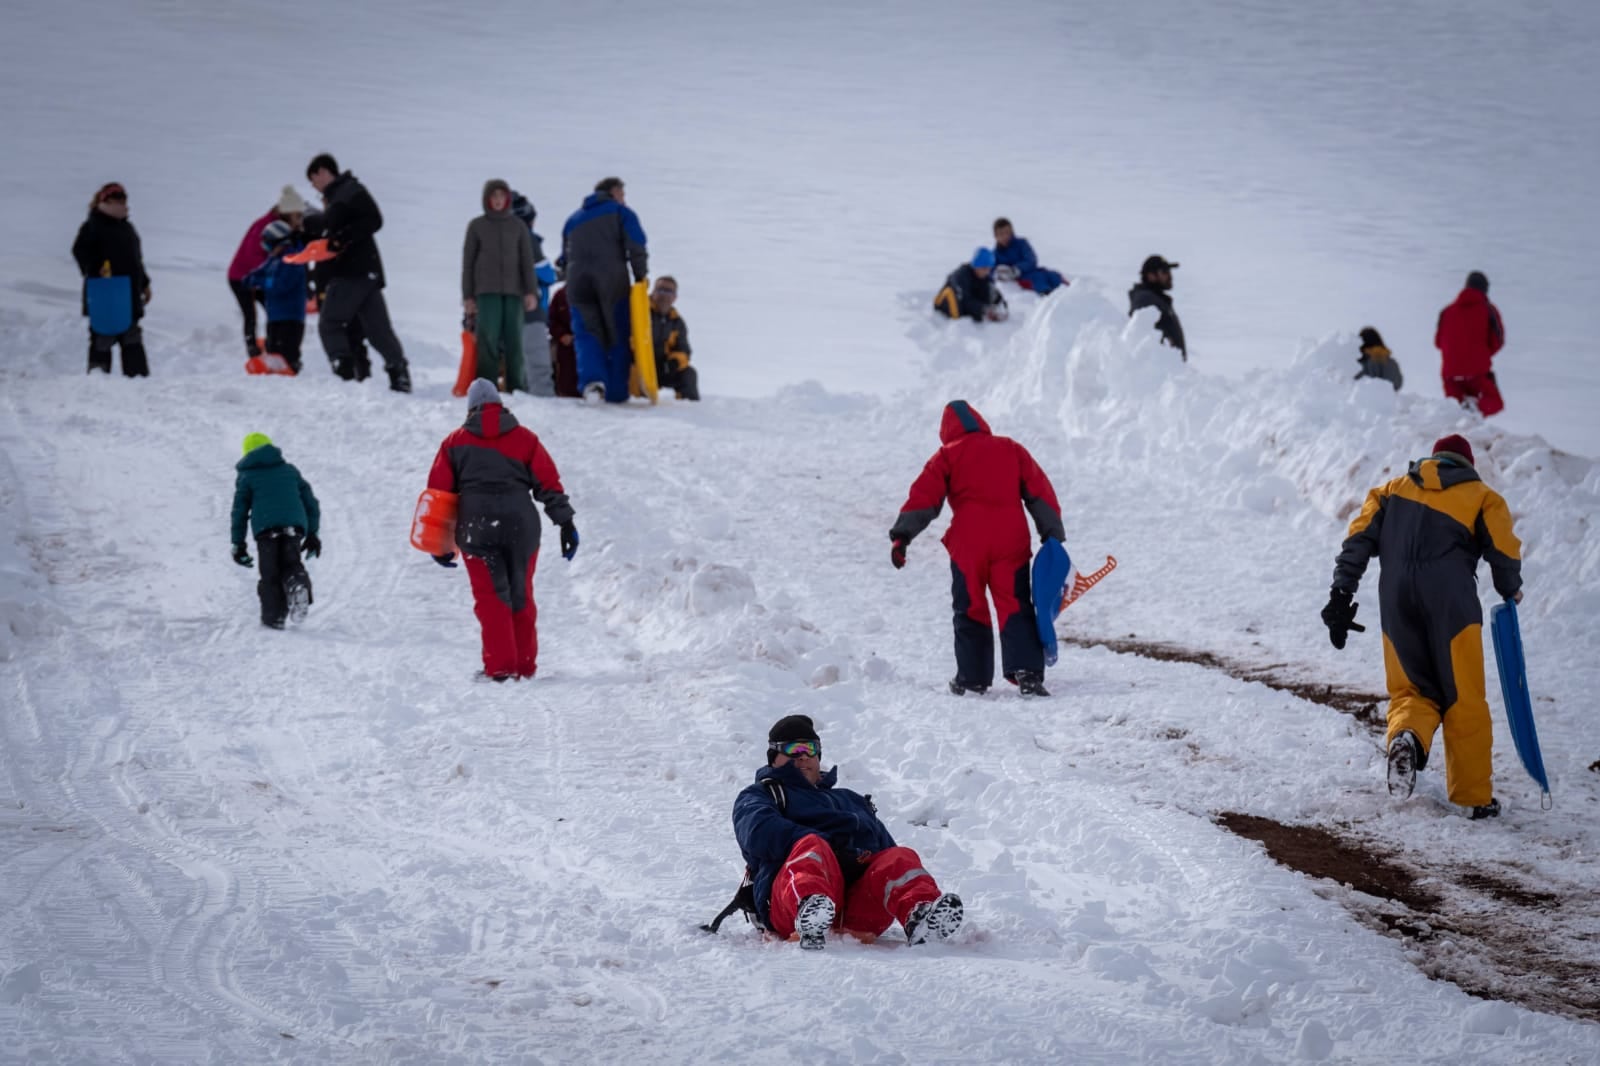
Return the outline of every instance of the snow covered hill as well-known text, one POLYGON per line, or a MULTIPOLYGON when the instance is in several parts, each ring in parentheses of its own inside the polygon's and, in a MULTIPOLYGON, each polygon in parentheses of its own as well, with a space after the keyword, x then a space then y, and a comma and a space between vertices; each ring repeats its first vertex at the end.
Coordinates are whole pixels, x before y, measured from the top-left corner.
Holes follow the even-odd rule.
MULTIPOLYGON (((1293 342, 1365 324, 1347 295, 1381 268, 1348 243, 1368 225, 1315 199, 1351 181, 1339 158, 1297 155, 1295 108, 1324 106, 1313 135, 1361 155, 1332 117, 1362 90, 1308 79, 1248 120, 1278 40, 1319 71, 1355 14, 1285 30, 1252 5, 1223 5, 1211 25, 1241 61, 1196 60, 1160 87, 1134 73, 1172 64, 1187 8, 1163 4, 1072 24, 1044 5, 998 9, 987 26, 929 6, 769 11, 698 2, 674 7, 392 13, 350 49, 334 35, 241 7, 24 7, 0 47, 5 98, 51 101, 11 115, 21 149, 0 160, 0 189, 22 206, 0 258, 0 1004, 6 1060, 73 1063, 226 1062, 1593 1062, 1600 1028, 1596 618, 1600 477, 1557 383, 1580 400, 1595 380, 1566 342, 1593 335, 1581 238, 1551 221, 1575 196, 1557 175, 1541 202, 1507 196, 1501 206, 1562 270, 1556 292, 1506 227, 1457 226, 1439 267, 1423 240, 1445 206, 1474 192, 1463 172, 1407 154, 1373 180, 1410 191, 1383 223, 1430 265, 1402 283, 1372 283, 1405 332, 1415 391, 1349 381, 1351 338, 1293 342), (546 440, 576 505, 584 544, 570 565, 546 551, 539 573, 541 675, 529 685, 473 685, 478 642, 466 582, 408 547, 405 527, 435 448, 464 412, 454 398, 454 247, 484 175, 504 169, 541 204, 546 233, 600 172, 628 175, 663 269, 681 277, 709 401, 607 411, 517 397, 512 408, 546 440), (1343 527, 1363 492, 1448 430, 1467 433, 1526 541, 1525 637, 1556 808, 1541 812, 1496 710, 1498 823, 1467 823, 1431 769, 1406 804, 1383 794, 1377 633, 1334 653, 1317 618, 1343 527), (949 697, 948 571, 934 527, 892 571, 884 532, 936 438, 940 405, 960 395, 1031 447, 1060 490, 1073 555, 1121 566, 1063 617, 1051 701, 949 697), (739 922, 702 934, 739 877, 728 811, 762 757, 767 726, 789 712, 818 721, 827 758, 968 906, 969 927, 949 945, 832 943, 819 955, 764 942, 739 922), (256 204, 330 146, 371 183, 391 220, 381 236, 417 395, 339 384, 318 363, 296 381, 245 379, 221 268, 256 204), (324 505, 324 557, 311 563, 318 601, 305 627, 278 634, 255 625, 254 577, 228 560, 226 520, 240 438, 265 430, 312 481, 324 505), (68 243, 86 193, 107 176, 128 182, 156 277, 149 381, 85 378, 68 243), (1517 266, 1495 295, 1530 339, 1523 422, 1473 420, 1429 391, 1424 320, 1466 267, 1491 254, 1517 266), (924 309, 934 283, 981 234, 997 203, 1023 202, 1078 283, 1046 302, 1018 293, 1005 325, 934 322, 924 309), (1234 376, 1154 345, 1149 319, 1123 317, 1126 263, 1186 243, 1201 256, 1179 302, 1234 376), (1224 313, 1224 292, 1286 277, 1251 260, 1293 252, 1336 299, 1326 320, 1260 294, 1224 313), (1033 98, 1085 104, 1026 110, 951 91, 975 70, 1027 70, 1033 98), (492 81, 545 86, 543 110, 500 134, 482 105, 492 81), (631 75, 591 92, 583 49, 606 17, 631 75), (1135 118, 1186 148, 1191 182, 1146 169, 1135 118), (1229 155, 1312 182, 1303 198, 1238 184, 1229 155), (103 63, 61 62, 93 17, 103 63), (1128 173, 1147 174, 1158 216, 1128 205, 1128 173), (277 97, 253 81, 270 60, 291 78, 277 97), (1418 190, 1444 169, 1454 182, 1436 203, 1418 190), (973 148, 1011 147, 1009 170, 973 148)), ((1593 36, 1590 16, 1555 42, 1540 13, 1507 11, 1523 61, 1488 59, 1504 101, 1474 128, 1552 151, 1571 131, 1528 132, 1557 75, 1512 76, 1593 36)), ((1417 111, 1348 110, 1391 142, 1450 112, 1436 69, 1400 65, 1423 38, 1412 17, 1359 6, 1378 68, 1406 70, 1417 111)), ((1444 159, 1481 162, 1486 189, 1512 165, 1465 136, 1432 145, 1444 159)))

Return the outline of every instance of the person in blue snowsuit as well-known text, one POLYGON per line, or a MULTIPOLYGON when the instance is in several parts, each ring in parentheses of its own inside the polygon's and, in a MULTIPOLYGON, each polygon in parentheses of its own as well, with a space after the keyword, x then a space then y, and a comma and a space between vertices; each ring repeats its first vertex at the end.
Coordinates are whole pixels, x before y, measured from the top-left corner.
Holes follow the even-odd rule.
POLYGON ((1043 296, 1068 283, 1061 273, 1039 266, 1037 257, 1028 240, 1015 236, 1011 222, 1004 217, 994 221, 996 272, 1002 279, 1007 274, 1022 287, 1043 296))
POLYGON ((281 356, 296 375, 301 371, 301 347, 304 337, 309 289, 307 266, 287 263, 283 256, 300 251, 302 247, 288 221, 276 220, 266 226, 262 234, 262 246, 268 255, 267 260, 242 281, 246 289, 263 291, 267 318, 265 351, 281 356))
POLYGON ((609 177, 600 181, 580 209, 566 221, 562 236, 563 251, 558 266, 564 268, 572 319, 580 393, 587 399, 625 404, 629 397, 629 372, 633 362, 630 346, 629 270, 635 283, 647 279, 646 235, 637 216, 625 203, 625 188, 621 178, 609 177))

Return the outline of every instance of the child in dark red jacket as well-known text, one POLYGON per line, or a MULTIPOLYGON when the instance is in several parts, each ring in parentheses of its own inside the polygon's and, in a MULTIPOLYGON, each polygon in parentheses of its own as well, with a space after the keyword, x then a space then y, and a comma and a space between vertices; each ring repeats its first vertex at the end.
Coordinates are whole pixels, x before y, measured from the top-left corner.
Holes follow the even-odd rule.
POLYGON ((893 566, 904 567, 907 545, 935 519, 948 497, 954 514, 943 540, 952 561, 957 674, 949 686, 954 694, 986 692, 994 675, 993 627, 986 597, 993 597, 1000 633, 1003 675, 1028 696, 1048 696, 1043 686, 1044 651, 1038 635, 1030 589, 1033 550, 1028 529, 1030 515, 1041 539, 1065 540, 1060 507, 1050 481, 1027 450, 1015 440, 994 435, 979 413, 963 400, 946 405, 939 432, 943 447, 925 464, 891 530, 893 566))

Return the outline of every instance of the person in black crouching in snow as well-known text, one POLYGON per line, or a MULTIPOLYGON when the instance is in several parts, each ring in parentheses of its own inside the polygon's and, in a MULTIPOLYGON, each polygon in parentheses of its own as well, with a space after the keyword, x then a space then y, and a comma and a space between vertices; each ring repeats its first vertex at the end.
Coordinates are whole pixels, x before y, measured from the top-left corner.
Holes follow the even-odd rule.
POLYGON ((1130 289, 1130 317, 1144 307, 1155 307, 1160 312, 1156 327, 1160 331, 1166 344, 1179 350, 1183 360, 1187 360, 1186 344, 1183 330, 1170 293, 1173 283, 1172 272, 1180 264, 1168 261, 1158 255, 1152 255, 1145 260, 1141 269, 1141 281, 1130 289))
MULTIPOLYGON (((558 470, 537 436, 505 410, 495 384, 481 377, 473 381, 467 393, 468 420, 444 440, 431 469, 427 487, 458 495, 456 542, 465 557, 482 638, 483 677, 496 681, 534 677, 537 665, 536 607, 532 587, 542 531, 534 500, 543 505, 547 516, 560 527, 561 554, 570 562, 579 544, 572 508, 562 486, 558 470)), ((456 567, 455 552, 433 557, 443 567, 456 567)))
POLYGON ((319 557, 321 548, 318 532, 321 510, 309 484, 264 433, 250 433, 243 441, 244 455, 236 467, 238 473, 232 511, 232 560, 246 568, 254 564, 244 541, 247 519, 256 539, 260 562, 258 589, 262 625, 283 630, 286 618, 297 623, 303 620, 312 602, 311 582, 301 559, 302 539, 306 556, 319 557))
POLYGON ((1361 344, 1359 360, 1360 372, 1355 376, 1357 380, 1367 377, 1376 378, 1388 381, 1396 392, 1402 388, 1403 377, 1397 362, 1376 329, 1372 327, 1365 327, 1360 332, 1361 344))
POLYGON ((910 943, 947 939, 959 930, 964 914, 962 901, 954 893, 942 893, 915 850, 897 845, 868 797, 836 786, 838 768, 822 769, 820 740, 811 717, 795 714, 778 720, 769 731, 767 765, 757 770, 754 782, 739 793, 733 808, 734 830, 752 881, 756 918, 761 926, 786 940, 798 936, 801 948, 823 949, 827 932, 838 929, 872 940, 899 920, 910 943))
POLYGON ((945 284, 936 295, 934 305, 936 310, 952 319, 967 317, 977 321, 1002 321, 1008 317, 1008 306, 993 282, 992 273, 996 263, 994 253, 986 247, 980 247, 975 252, 970 262, 959 267, 947 277, 945 284))
POLYGON ((392 391, 411 392, 408 364, 392 326, 383 293, 386 281, 375 235, 383 225, 382 213, 366 188, 348 171, 341 173, 333 156, 321 153, 308 164, 307 177, 325 200, 324 220, 329 249, 336 256, 319 267, 318 278, 325 287, 318 332, 338 376, 347 380, 356 378, 355 354, 349 343, 348 324, 358 319, 369 343, 383 356, 392 391))
POLYGON ((83 315, 91 318, 88 371, 100 370, 110 374, 113 347, 121 345, 123 375, 127 377, 149 376, 149 369, 139 321, 151 297, 151 283, 144 266, 139 235, 128 219, 127 193, 120 184, 114 182, 101 186, 92 199, 88 216, 78 232, 71 251, 85 281, 83 315), (131 287, 131 322, 119 333, 95 333, 89 305, 88 282, 91 278, 125 278, 131 287))
POLYGON ((665 275, 658 279, 650 298, 652 328, 658 383, 663 388, 672 387, 678 400, 699 401, 697 369, 689 364, 692 353, 686 322, 675 308, 678 287, 675 278, 665 275))

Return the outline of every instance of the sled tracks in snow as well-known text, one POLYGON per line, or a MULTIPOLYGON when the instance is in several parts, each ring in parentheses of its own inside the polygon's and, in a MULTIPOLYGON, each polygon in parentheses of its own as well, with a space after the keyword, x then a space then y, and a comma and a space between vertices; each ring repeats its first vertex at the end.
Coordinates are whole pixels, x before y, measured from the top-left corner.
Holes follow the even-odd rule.
POLYGON ((1224 811, 1215 818, 1219 825, 1242 837, 1260 842, 1274 861, 1308 876, 1335 882, 1376 901, 1337 896, 1358 921, 1407 943, 1412 961, 1428 977, 1449 982, 1479 998, 1517 1003, 1532 1010, 1590 1021, 1600 1021, 1600 970, 1595 961, 1600 952, 1600 893, 1590 886, 1562 885, 1557 892, 1535 889, 1480 866, 1444 863, 1424 868, 1371 841, 1324 826, 1287 824, 1255 815, 1224 811))
POLYGON ((1142 640, 1131 634, 1123 638, 1088 637, 1058 632, 1058 642, 1080 648, 1102 647, 1118 654, 1129 654, 1158 661, 1189 663, 1224 673, 1240 681, 1259 683, 1269 688, 1335 709, 1354 718, 1370 731, 1382 735, 1386 729, 1386 719, 1383 707, 1388 698, 1385 694, 1371 693, 1341 686, 1310 681, 1287 673, 1293 664, 1285 663, 1251 665, 1210 652, 1167 642, 1142 640))

